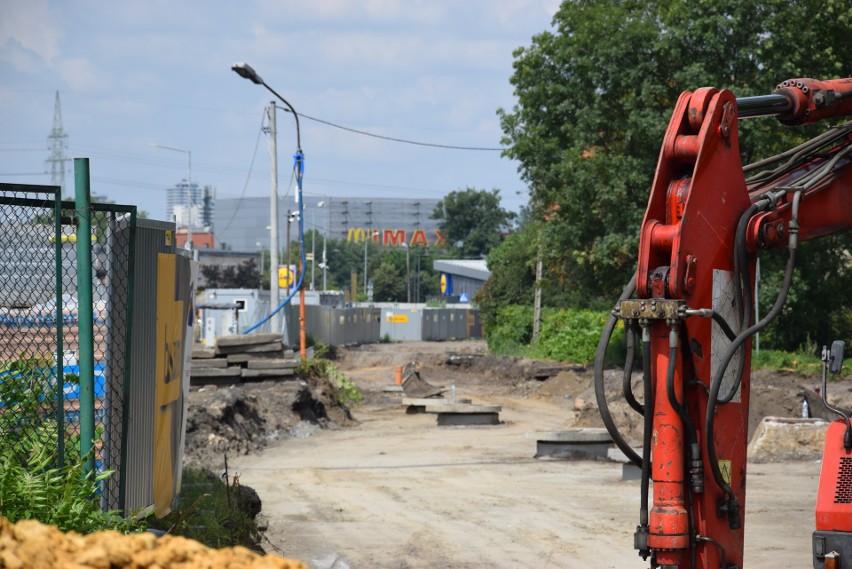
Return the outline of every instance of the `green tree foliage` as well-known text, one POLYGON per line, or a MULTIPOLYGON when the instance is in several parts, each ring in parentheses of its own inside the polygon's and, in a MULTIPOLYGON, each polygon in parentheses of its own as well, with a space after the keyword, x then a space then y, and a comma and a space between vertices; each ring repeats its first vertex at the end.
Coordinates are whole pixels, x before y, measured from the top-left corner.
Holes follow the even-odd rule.
POLYGON ((490 251, 487 258, 487 265, 492 275, 479 290, 474 300, 479 308, 483 319, 484 332, 488 335, 499 325, 497 315, 501 308, 514 304, 532 306, 535 280, 536 245, 530 225, 523 230, 509 235, 501 244, 490 251))
MULTIPOLYGON (((852 337, 852 247, 852 231, 815 241, 800 244, 797 254, 797 261, 790 292, 781 313, 773 324, 760 335, 760 345, 778 350, 796 351, 806 349, 816 356, 821 347, 836 339, 845 340, 848 345, 852 337)), ((786 252, 778 252, 761 256, 761 278, 759 286, 759 299, 760 317, 765 316, 775 301, 780 287, 787 258, 786 252)))
MULTIPOLYGON (((520 162, 519 172, 530 187, 533 219, 550 218, 541 229, 545 274, 563 293, 561 300, 545 297, 546 302, 566 302, 579 307, 599 308, 610 305, 636 267, 639 225, 645 208, 666 124, 680 92, 706 86, 731 89, 738 97, 770 93, 780 80, 800 76, 831 78, 852 75, 852 12, 844 0, 791 0, 691 2, 676 0, 566 0, 554 17, 553 28, 534 37, 530 45, 516 50, 512 81, 517 101, 512 110, 499 109, 507 156, 520 162)), ((797 129, 784 128, 772 118, 739 122, 744 164, 783 151, 827 128, 826 124, 797 129)), ((817 301, 805 287, 801 297, 817 301)))
POLYGON ((261 281, 261 276, 256 262, 253 258, 241 263, 235 267, 232 266, 222 267, 215 265, 202 266, 200 270, 206 282, 206 288, 259 288, 261 281))
POLYGON ((373 284, 373 300, 379 302, 398 302, 407 300, 407 292, 405 262, 404 255, 402 259, 401 268, 396 255, 384 254, 380 263, 370 279, 373 284))
POLYGON ((499 190, 486 191, 469 187, 464 190, 451 192, 438 203, 431 218, 441 220, 440 229, 450 247, 460 242, 459 250, 462 257, 481 257, 487 254, 490 249, 499 244, 504 233, 510 229, 514 213, 507 211, 500 207, 499 190))

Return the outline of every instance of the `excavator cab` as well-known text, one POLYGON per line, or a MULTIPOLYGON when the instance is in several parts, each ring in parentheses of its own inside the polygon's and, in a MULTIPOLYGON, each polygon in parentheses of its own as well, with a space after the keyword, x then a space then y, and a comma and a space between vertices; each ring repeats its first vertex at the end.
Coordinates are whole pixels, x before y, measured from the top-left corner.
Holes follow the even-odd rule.
POLYGON ((844 341, 834 341, 830 348, 824 347, 822 351, 823 368, 822 373, 823 383, 822 387, 823 403, 827 409, 842 417, 829 425, 826 435, 816 506, 816 529, 813 535, 813 565, 815 569, 841 569, 841 567, 852 567, 852 425, 850 425, 849 412, 830 405, 827 390, 827 374, 839 374, 843 365, 844 341))

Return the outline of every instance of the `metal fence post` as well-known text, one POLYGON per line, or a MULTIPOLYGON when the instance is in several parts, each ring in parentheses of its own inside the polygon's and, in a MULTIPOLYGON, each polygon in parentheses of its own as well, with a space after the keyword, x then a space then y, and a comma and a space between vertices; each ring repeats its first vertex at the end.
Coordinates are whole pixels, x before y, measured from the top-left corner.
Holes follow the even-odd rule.
POLYGON ((92 233, 91 222, 89 163, 88 158, 75 158, 75 211, 78 223, 76 244, 77 260, 79 355, 80 417, 80 457, 85 460, 83 471, 85 476, 95 471, 95 457, 92 451, 95 436, 94 423, 94 338, 92 278, 91 239, 92 233))

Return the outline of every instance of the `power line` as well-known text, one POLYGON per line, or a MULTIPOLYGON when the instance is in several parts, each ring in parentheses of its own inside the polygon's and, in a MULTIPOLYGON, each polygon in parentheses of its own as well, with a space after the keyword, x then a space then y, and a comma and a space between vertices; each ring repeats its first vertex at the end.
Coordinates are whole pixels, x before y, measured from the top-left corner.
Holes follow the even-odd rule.
MULTIPOLYGON (((390 141, 428 147, 447 149, 473 151, 503 151, 505 148, 497 147, 482 147, 462 146, 432 143, 392 137, 381 135, 347 127, 308 115, 300 112, 298 116, 323 124, 346 131, 362 135, 390 141)), ((289 112, 288 108, 275 106, 277 108, 289 112)))

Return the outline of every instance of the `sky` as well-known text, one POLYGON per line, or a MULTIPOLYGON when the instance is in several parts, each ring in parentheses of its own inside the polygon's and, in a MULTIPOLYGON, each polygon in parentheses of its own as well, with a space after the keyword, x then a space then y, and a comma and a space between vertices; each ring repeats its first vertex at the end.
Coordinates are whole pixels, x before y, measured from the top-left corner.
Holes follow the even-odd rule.
MULTIPOLYGON (((394 142, 349 132, 306 118, 310 117, 383 136, 439 145, 499 148, 502 134, 496 109, 515 105, 511 80, 514 49, 530 45, 532 37, 549 29, 559 0, 246 0, 239 2, 191 0, 127 0, 120 2, 85 0, 0 0, 0 183, 51 184, 48 138, 54 125, 55 93, 59 92, 68 158, 90 158, 91 191, 118 203, 136 205, 157 220, 166 218, 165 190, 189 176, 189 154, 151 146, 167 146, 190 152, 192 182, 215 188, 217 199, 270 196, 270 156, 264 109, 275 96, 231 71, 232 64, 246 62, 301 115, 301 145, 305 156, 304 193, 309 196, 437 199, 463 188, 499 189, 503 207, 516 212, 529 196, 515 163, 496 151, 446 149, 394 142)), ((294 194, 290 175, 296 143, 295 121, 289 113, 277 112, 279 195, 294 194)), ((73 194, 73 161, 66 164, 65 196, 73 194)))

